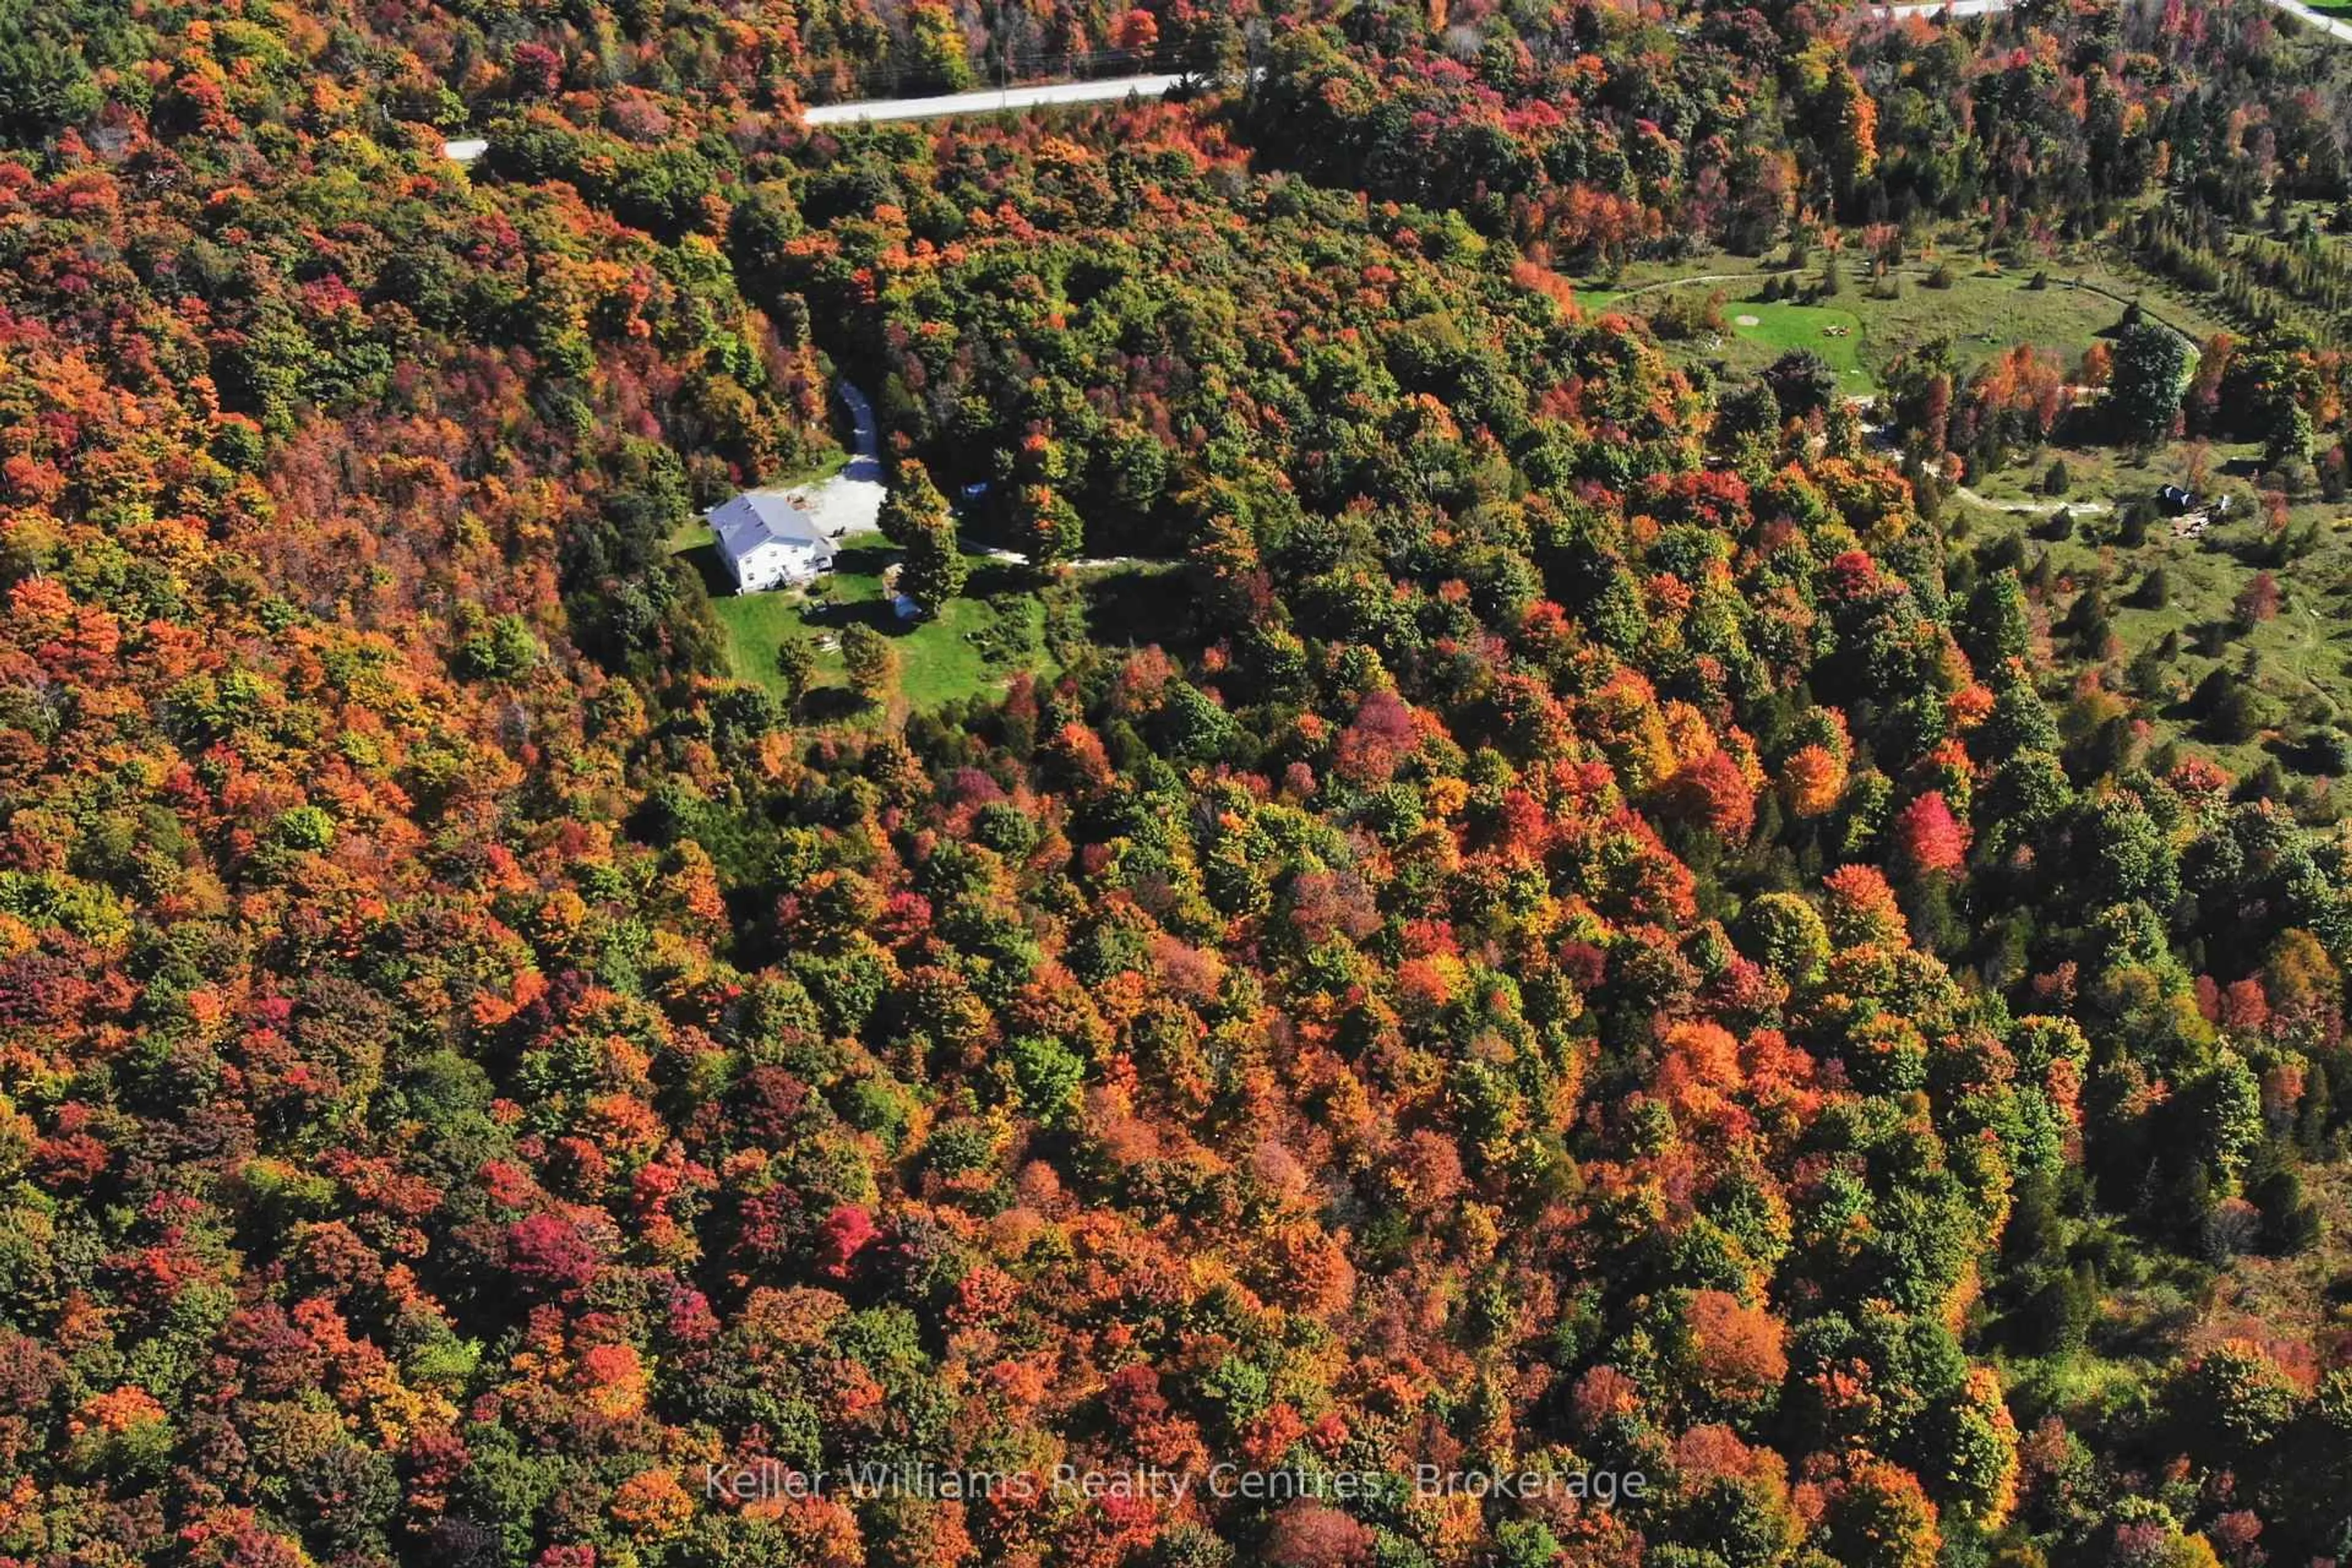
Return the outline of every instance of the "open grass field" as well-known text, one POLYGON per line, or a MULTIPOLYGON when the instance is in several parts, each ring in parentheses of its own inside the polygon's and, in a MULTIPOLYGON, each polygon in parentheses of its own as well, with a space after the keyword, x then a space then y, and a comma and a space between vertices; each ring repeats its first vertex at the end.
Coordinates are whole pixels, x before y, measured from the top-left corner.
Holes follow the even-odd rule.
MULTIPOLYGON (((2028 504, 2046 511, 2072 502, 2097 509, 2151 494, 2163 485, 2188 482, 2189 461, 2185 449, 2174 447, 2142 453, 2102 446, 2063 446, 2049 447, 2032 457, 1972 479, 1969 488, 1989 500, 2028 504), (2067 497, 2044 496, 2038 487, 2052 459, 2063 459, 2073 479, 2067 497)), ((2258 450, 2222 446, 2209 448, 2209 460, 2222 489, 2233 490, 2232 507, 2243 504, 2255 493, 2249 483, 2231 488, 2225 473, 2230 465, 2258 450)))
POLYGON ((2299 558, 2268 568, 2284 595, 2276 616, 2247 626, 2234 623, 2232 603, 2263 566, 2260 552, 2267 531, 2253 477, 2259 448, 2221 445, 2210 448, 2210 491, 2231 496, 2231 519, 2195 537, 2177 537, 2169 520, 2158 520, 2137 547, 2121 543, 2115 510, 2093 510, 2085 502, 2122 506, 2187 477, 2189 458, 2181 447, 2147 457, 2093 447, 2055 449, 1976 480, 1970 489, 1989 503, 2034 505, 2032 513, 1997 510, 1955 497, 1949 521, 1970 549, 2006 533, 2022 533, 2028 564, 2047 556, 2053 574, 2048 606, 2055 622, 2091 582, 2104 577, 2119 664, 2126 664, 2172 634, 2181 645, 2163 672, 2171 698, 2158 705, 2158 734, 2220 763, 2242 778, 2273 758, 2318 795, 2334 780, 2288 732, 2337 721, 2340 693, 2352 689, 2352 505, 2305 500, 2287 510, 2290 535, 2316 527, 2315 543, 2299 558), (2240 670, 2249 652, 2255 658, 2255 684, 2278 702, 2281 723, 2250 741, 2233 742, 2210 733, 2181 700, 2214 668, 2240 670), (2065 458, 2075 522, 2071 536, 2056 539, 2051 520, 2065 501, 2034 496, 2029 488, 2055 456, 2065 458), (2140 602, 2148 574, 2161 569, 2167 591, 2163 605, 2140 602))
POLYGON ((1776 272, 1749 258, 1717 255, 1688 259, 1670 267, 1650 262, 1629 268, 1621 278, 1579 289, 1585 308, 1647 314, 1670 292, 1721 293, 1727 332, 1718 344, 1703 338, 1668 344, 1669 352, 1689 360, 1716 362, 1734 374, 1754 374, 1792 347, 1820 353, 1853 395, 1874 392, 1878 375, 1901 354, 1937 336, 1950 336, 1963 367, 1986 360, 2019 342, 2032 343, 2071 364, 2094 339, 2113 330, 2128 300, 2140 297, 2150 314, 2200 341, 2222 324, 2189 302, 2100 267, 2051 267, 1987 274, 1962 264, 1950 289, 1930 289, 1921 280, 1927 268, 1916 263, 1900 268, 1898 291, 1893 299, 1877 297, 1859 264, 1850 263, 1843 291, 1812 304, 1760 300, 1766 283, 1778 276, 1810 283, 1821 276, 1818 266, 1801 273, 1776 272), (2035 270, 2046 271, 2046 287, 2032 287, 2035 270))

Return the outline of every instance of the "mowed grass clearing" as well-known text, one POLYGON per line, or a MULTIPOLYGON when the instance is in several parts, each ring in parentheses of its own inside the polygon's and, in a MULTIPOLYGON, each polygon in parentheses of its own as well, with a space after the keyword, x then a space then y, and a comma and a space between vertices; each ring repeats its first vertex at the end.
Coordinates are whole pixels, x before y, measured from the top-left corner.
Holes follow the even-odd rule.
POLYGON ((1985 274, 1960 262, 1950 289, 1929 288, 1922 281, 1928 268, 1916 262, 1900 268, 1895 297, 1878 298, 1864 268, 1849 260, 1843 290, 1812 304, 1759 299, 1768 281, 1778 277, 1809 286, 1821 277, 1818 265, 1802 272, 1773 272, 1744 258, 1715 257, 1690 261, 1675 269, 1633 268, 1610 287, 1580 288, 1579 300, 1588 310, 1647 315, 1668 295, 1721 293, 1727 333, 1717 345, 1704 338, 1665 342, 1669 353, 1685 360, 1714 362, 1734 374, 1753 374, 1791 348, 1821 353, 1850 393, 1860 396, 1876 389, 1877 379, 1899 356, 1940 336, 1950 338, 1962 368, 1971 368, 2021 342, 2055 355, 2070 369, 2094 340, 2113 333, 2129 299, 2139 297, 2151 315, 2201 341, 2221 325, 2190 304, 2097 267, 2048 267, 2044 288, 2032 287, 2032 269, 1985 274))
MULTIPOLYGON (((1809 349, 1820 354, 1840 378, 1843 388, 1853 396, 1874 392, 1876 382, 1859 356, 1864 332, 1863 318, 1840 305, 1810 305, 1727 297, 1723 310, 1727 331, 1720 345, 1710 346, 1705 339, 1668 345, 1669 349, 1720 359, 1736 371, 1759 372, 1792 349, 1809 349)), ((1614 310, 1638 315, 1655 305, 1664 290, 1630 299, 1609 291, 1580 293, 1580 303, 1594 315, 1614 310)), ((1714 285, 1691 285, 1703 292, 1714 285)))
POLYGON ((911 708, 927 709, 1000 689, 1017 669, 1042 662, 1041 608, 1022 584, 1020 569, 979 554, 967 553, 971 574, 964 595, 950 601, 934 616, 912 621, 898 618, 884 588, 883 573, 900 554, 876 534, 846 541, 821 601, 813 597, 807 625, 813 633, 830 633, 836 646, 817 654, 818 682, 824 685, 848 686, 837 643, 840 632, 852 624, 866 623, 887 637, 900 658, 899 689, 911 708), (992 662, 986 650, 993 637, 1010 650, 1026 650, 1034 656, 992 662))
POLYGON ((812 587, 738 595, 705 526, 698 540, 683 530, 677 552, 688 556, 702 577, 717 620, 725 634, 729 672, 734 679, 763 688, 781 700, 788 694, 774 657, 783 637, 796 636, 818 645, 810 704, 813 712, 849 712, 847 678, 837 642, 841 632, 853 624, 866 624, 887 638, 900 658, 899 689, 909 707, 926 709, 998 689, 1019 668, 1037 667, 1042 660, 1041 608, 1022 588, 1017 569, 982 554, 967 553, 971 574, 964 593, 934 616, 910 621, 898 617, 884 587, 884 574, 900 553, 877 534, 852 535, 837 547, 836 570, 812 587))

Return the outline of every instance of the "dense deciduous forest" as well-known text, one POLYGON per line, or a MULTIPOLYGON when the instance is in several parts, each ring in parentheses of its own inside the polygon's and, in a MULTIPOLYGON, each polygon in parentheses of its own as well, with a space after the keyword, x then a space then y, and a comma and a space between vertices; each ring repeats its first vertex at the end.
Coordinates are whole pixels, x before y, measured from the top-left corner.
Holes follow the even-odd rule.
POLYGON ((2352 840, 2165 734, 2107 658, 2098 605, 2059 617, 2022 552, 1946 527, 1951 482, 2077 417, 2119 443, 2203 431, 2256 440, 2286 489, 2343 483, 2347 373, 2325 210, 2347 201, 2347 66, 2255 5, 2031 5, 1963 26, 1789 7, 869 5, 12 4, 0 24, 0 1561, 17 1564, 1661 1565, 1687 1568, 2298 1564, 2351 1551, 2352 1345, 2327 1289, 2343 1191, 2352 840), (1568 277, 1705 244, 1867 261, 1969 222, 1988 249, 2093 235, 2270 314, 2199 352, 2137 319, 2074 363, 1920 351, 1892 374, 1876 430, 1804 353, 1749 380, 1681 363, 1633 313, 1582 305, 1568 277), (877 658, 866 702, 826 710, 732 679, 705 582, 671 547, 702 507, 834 454, 832 377, 875 392, 904 543, 957 525, 1022 555, 1054 656, 976 699, 916 708, 877 658), (1378 1473, 1370 1496, 1320 1500, 715 1496, 706 1466, 1378 1473), (945 87, 1097 49, 1197 65, 1198 92, 1049 116, 812 132, 799 110, 880 78, 945 87), (1517 1499, 1417 1489, 1416 1470, 1642 1474, 1642 1495, 1517 1499), (1091 616, 1062 562, 1095 555, 1168 563, 1125 614, 1091 616), (2258 1267, 2291 1281, 2260 1311, 2216 1285, 2258 1267))

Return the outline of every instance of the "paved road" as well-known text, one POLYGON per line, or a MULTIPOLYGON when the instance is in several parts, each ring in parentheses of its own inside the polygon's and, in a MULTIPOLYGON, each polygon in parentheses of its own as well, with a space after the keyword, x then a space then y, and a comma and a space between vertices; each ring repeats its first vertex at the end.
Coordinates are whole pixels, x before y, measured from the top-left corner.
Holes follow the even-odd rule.
POLYGON ((873 100, 821 106, 805 110, 804 122, 814 125, 925 119, 992 112, 1045 105, 1120 100, 1132 93, 1144 99, 1163 96, 1184 79, 1178 75, 1147 75, 1095 80, 997 89, 944 96, 873 100))
POLYGON ((2352 25, 2320 14, 2300 0, 2267 0, 2274 8, 2292 14, 2306 24, 2342 41, 2352 41, 2352 25))
MULTIPOLYGON (((1181 75, 1161 74, 989 89, 950 95, 858 101, 814 107, 803 111, 804 123, 814 125, 929 119, 1001 111, 1048 105, 1120 100, 1131 94, 1143 98, 1162 97, 1184 79, 1181 75)), ((1977 16, 2007 10, 2015 0, 1941 0, 1934 4, 1873 5, 1872 9, 1886 17, 1977 16)), ((2298 0, 2263 0, 2270 5, 2338 39, 2352 41, 2352 25, 2326 16, 2298 0)), ((488 146, 479 138, 445 142, 444 155, 461 163, 474 162, 488 146)))
MULTIPOLYGON (((2015 0, 1948 0, 1948 4, 1928 4, 1874 5, 1872 8, 1884 16, 1906 17, 1914 15, 1931 17, 1946 12, 1956 17, 1976 16, 2008 10, 2015 0)), ((2305 23, 2339 40, 2352 41, 2352 25, 2326 16, 2299 0, 2263 0, 2274 9, 2293 15, 2305 23)))
MULTIPOLYGON (((814 125, 925 119, 992 112, 1045 105, 1118 100, 1131 93, 1147 98, 1162 96, 1183 79, 1176 75, 1146 75, 1088 81, 1046 84, 920 98, 881 100, 821 106, 805 110, 805 122, 814 125)), ((1937 0, 1934 3, 1875 4, 1871 8, 1887 17, 1974 17, 2008 10, 2015 0, 1937 0)), ((2352 41, 2352 25, 2323 16, 2300 0, 2263 0, 2268 4, 2338 39, 2352 41)))
POLYGON ((1974 16, 2006 10, 2014 0, 1948 0, 1948 4, 1913 4, 1894 5, 1879 5, 1873 8, 1883 14, 1898 16, 1932 16, 1947 11, 1955 16, 1974 16))

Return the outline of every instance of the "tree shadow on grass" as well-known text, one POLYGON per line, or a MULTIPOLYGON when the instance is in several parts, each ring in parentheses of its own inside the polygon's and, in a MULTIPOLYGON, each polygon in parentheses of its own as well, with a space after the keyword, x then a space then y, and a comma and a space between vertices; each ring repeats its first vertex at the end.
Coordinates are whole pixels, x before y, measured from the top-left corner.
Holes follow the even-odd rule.
POLYGON ((885 636, 896 637, 916 630, 925 622, 899 617, 888 599, 866 599, 848 602, 812 600, 803 611, 803 620, 811 627, 837 634, 853 625, 864 625, 885 636))
MULTIPOLYGON (((804 621, 814 627, 837 632, 852 625, 864 624, 889 637, 903 637, 935 623, 939 616, 927 614, 909 618, 898 616, 892 598, 886 594, 877 597, 845 600, 814 595, 803 613, 804 621)), ((968 557, 971 570, 958 599, 981 601, 1001 593, 1028 594, 1035 586, 1025 567, 1015 563, 968 557)), ((835 561, 835 584, 846 577, 881 579, 887 567, 902 559, 902 552, 892 545, 866 545, 837 550, 835 561)))
POLYGON ((1019 593, 1033 591, 1036 584, 1026 566, 1008 562, 986 560, 974 563, 964 590, 964 597, 983 599, 999 593, 1019 593))
POLYGON ((872 705, 865 696, 849 687, 816 687, 804 694, 799 705, 801 714, 806 721, 819 724, 845 722, 865 713, 872 705))
POLYGON ((1160 647, 1180 654, 1195 651, 1200 641, 1188 586, 1181 572, 1118 572, 1085 583, 1087 637, 1098 646, 1160 647))

